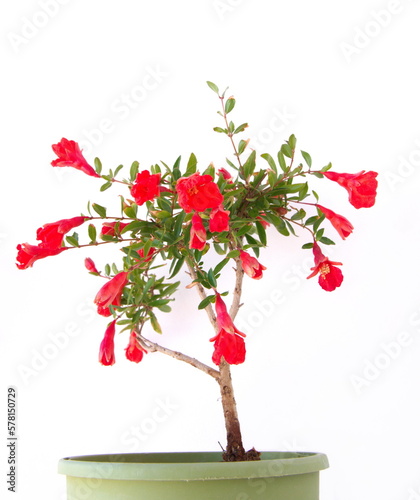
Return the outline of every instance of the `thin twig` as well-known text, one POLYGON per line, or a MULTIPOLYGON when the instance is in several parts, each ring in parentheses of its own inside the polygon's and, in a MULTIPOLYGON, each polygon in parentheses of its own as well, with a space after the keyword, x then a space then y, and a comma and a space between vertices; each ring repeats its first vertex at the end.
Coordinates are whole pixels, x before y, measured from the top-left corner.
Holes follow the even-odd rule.
POLYGON ((151 341, 145 338, 137 331, 136 337, 140 345, 149 352, 159 352, 167 355, 175 359, 180 360, 204 372, 219 381, 220 375, 218 371, 191 357, 180 352, 169 349, 151 341))
MULTIPOLYGON (((207 295, 202 284, 197 281, 197 274, 194 267, 187 258, 186 261, 189 271, 190 275, 192 279, 196 284, 195 286, 202 301, 207 297, 207 295)), ((212 325, 217 333, 217 323, 215 314, 212 307, 211 303, 204 308, 212 325)))

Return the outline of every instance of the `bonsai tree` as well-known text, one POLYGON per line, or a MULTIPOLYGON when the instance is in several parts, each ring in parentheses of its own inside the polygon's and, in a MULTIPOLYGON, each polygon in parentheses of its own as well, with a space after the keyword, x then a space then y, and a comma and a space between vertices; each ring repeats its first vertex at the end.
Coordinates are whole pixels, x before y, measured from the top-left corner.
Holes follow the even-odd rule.
POLYGON ((270 225, 283 237, 300 234, 307 236, 302 248, 313 253, 314 265, 308 278, 318 277, 318 284, 328 293, 341 286, 343 279, 340 262, 330 261, 323 246, 333 245, 334 241, 324 235, 325 227, 331 225, 343 240, 352 233, 353 226, 345 217, 320 204, 318 194, 309 187, 309 179, 314 176, 347 189, 350 204, 357 209, 374 206, 377 186, 377 172, 340 173, 333 171, 331 162, 322 168, 314 168, 310 154, 302 150, 298 158, 294 134, 281 146, 276 158, 250 150, 247 140, 235 138, 247 129, 247 122, 236 126, 228 117, 236 105, 233 97, 226 98, 212 82, 206 82, 219 97, 222 125, 214 128, 216 132, 227 136, 232 145, 234 161, 228 159, 226 167, 216 167, 211 163, 201 174, 198 170, 197 159, 192 153, 185 166, 179 157, 171 167, 164 163, 152 165, 149 170, 140 170, 138 161, 133 162, 125 177, 121 177, 122 165, 103 174, 101 161, 95 157, 92 167, 84 157, 77 143, 64 138, 52 147, 58 158, 52 161, 53 168, 71 167, 102 181, 100 190, 105 191, 116 183, 126 185, 127 195, 121 198, 121 213, 110 215, 106 208, 96 203, 88 204, 87 213, 44 225, 36 231, 37 245, 18 244, 17 267, 26 270, 38 260, 77 248, 116 244, 121 256, 119 263, 107 264, 103 270, 98 270, 92 258, 86 258, 85 266, 91 274, 101 279, 102 284, 94 300, 99 315, 109 319, 99 350, 99 362, 107 366, 115 364, 114 341, 116 330, 127 332, 128 340, 125 355, 129 361, 140 363, 147 353, 159 352, 189 364, 211 376, 219 385, 228 441, 222 457, 227 461, 259 459, 257 450, 244 450, 229 366, 244 363, 246 356, 245 335, 234 324, 240 305, 244 279, 261 280, 266 269, 258 260, 260 249, 267 246, 267 229, 270 225), (180 284, 175 278, 185 268, 190 278, 189 288, 200 295, 199 310, 204 310, 214 330, 212 364, 202 362, 189 355, 172 350, 147 338, 145 326, 149 323, 156 332, 162 333, 158 315, 171 312, 171 301, 180 284), (219 279, 224 270, 233 267, 235 276, 231 290, 220 289, 219 279), (204 262, 207 252, 214 252, 219 263, 209 268, 204 262), (74 229, 83 225, 87 226, 87 241, 82 243, 74 229), (226 304, 228 294, 230 299, 229 310, 226 304))

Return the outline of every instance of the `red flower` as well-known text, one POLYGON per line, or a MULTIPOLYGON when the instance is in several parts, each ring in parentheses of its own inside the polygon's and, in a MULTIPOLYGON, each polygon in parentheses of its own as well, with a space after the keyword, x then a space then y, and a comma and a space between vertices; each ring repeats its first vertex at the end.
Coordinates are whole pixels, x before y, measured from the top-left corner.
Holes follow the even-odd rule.
POLYGON ((72 167, 94 177, 101 177, 95 171, 87 162, 82 153, 79 146, 75 141, 62 138, 59 143, 52 145, 53 152, 58 156, 58 159, 52 161, 51 163, 53 167, 72 167))
POLYGON ((349 194, 349 202, 356 208, 368 208, 373 206, 375 202, 376 190, 379 182, 375 179, 379 173, 371 171, 368 172, 362 171, 356 174, 339 173, 328 171, 322 174, 329 179, 336 182, 347 190, 349 194))
POLYGON ((224 302, 221 297, 220 294, 216 293, 216 306, 218 334, 209 341, 214 341, 214 352, 212 358, 213 362, 219 366, 222 355, 228 364, 239 364, 244 362, 246 352, 244 339, 245 334, 241 332, 235 327, 224 302))
POLYGON ((354 228, 350 222, 344 217, 316 203, 316 207, 320 209, 321 211, 330 222, 340 235, 342 239, 344 239, 351 234, 354 228))
POLYGON ((218 170, 218 174, 223 177, 224 180, 228 181, 228 183, 232 183, 232 176, 225 168, 221 168, 218 170))
POLYGON ((90 258, 85 258, 85 266, 88 271, 94 273, 99 274, 99 273, 92 259, 90 258))
POLYGON ((150 171, 145 170, 137 174, 136 179, 134 183, 130 189, 131 194, 134 198, 137 205, 143 205, 146 201, 150 201, 159 195, 160 191, 159 187, 160 179, 161 178, 160 174, 150 174, 150 171))
POLYGON ((148 252, 146 258, 144 255, 144 250, 143 248, 138 251, 138 254, 141 259, 145 262, 149 262, 153 257, 156 251, 156 248, 152 247, 151 247, 148 252))
POLYGON ((210 214, 209 228, 211 232, 221 232, 229 230, 229 216, 230 212, 225 210, 224 211, 222 206, 212 210, 210 214))
POLYGON ((130 333, 129 343, 125 350, 126 352, 126 358, 130 361, 138 363, 142 360, 144 355, 147 351, 143 349, 140 345, 137 340, 135 330, 130 333))
POLYGON ((253 257, 246 252, 241 250, 240 255, 241 262, 244 272, 249 276, 254 279, 261 279, 263 270, 266 270, 266 267, 259 263, 259 261, 254 257, 253 257))
POLYGON ((178 194, 178 204, 188 213, 194 210, 198 212, 202 212, 209 208, 213 209, 219 207, 223 201, 223 197, 216 183, 215 183, 210 175, 200 175, 199 173, 195 173, 187 178, 181 178, 177 180, 176 190, 178 194))
POLYGON ((337 262, 333 262, 323 255, 318 244, 315 242, 313 247, 313 251, 315 260, 315 267, 311 268, 313 272, 306 278, 308 279, 314 277, 319 273, 319 283, 322 288, 327 291, 332 291, 341 285, 343 279, 343 275, 340 269, 334 266, 343 264, 337 262))
POLYGON ((16 264, 19 269, 26 269, 32 266, 35 261, 46 257, 56 255, 69 248, 70 247, 51 248, 42 246, 42 244, 37 246, 31 245, 27 243, 18 244, 17 248, 18 252, 17 257, 17 262, 16 264))
POLYGON ((118 236, 120 235, 122 230, 129 224, 118 221, 114 221, 116 222, 107 222, 103 224, 101 231, 100 236, 106 235, 111 236, 118 236))
POLYGON ((102 315, 109 315, 103 313, 106 312, 103 308, 107 308, 111 305, 120 305, 121 295, 124 287, 128 282, 127 278, 128 272, 120 272, 107 282, 98 292, 93 302, 98 306, 98 313, 102 315))
POLYGON ((115 364, 114 344, 115 328, 116 320, 113 320, 108 326, 105 333, 104 337, 100 345, 99 356, 99 361, 102 365, 109 366, 115 364))
POLYGON ((78 216, 80 217, 74 217, 70 219, 66 219, 60 220, 56 222, 46 224, 37 230, 37 239, 42 241, 41 246, 51 248, 59 248, 62 244, 64 236, 67 233, 72 229, 79 226, 84 223, 87 218, 78 216))
POLYGON ((190 235, 189 248, 196 249, 200 251, 204 249, 206 244, 206 231, 201 218, 199 214, 195 213, 192 218, 191 223, 191 230, 190 235))

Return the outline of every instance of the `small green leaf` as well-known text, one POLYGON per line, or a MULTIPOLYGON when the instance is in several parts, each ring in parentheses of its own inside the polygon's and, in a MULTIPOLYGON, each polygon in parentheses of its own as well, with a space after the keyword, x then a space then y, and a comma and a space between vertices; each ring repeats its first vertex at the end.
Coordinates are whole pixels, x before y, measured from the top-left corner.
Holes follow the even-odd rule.
POLYGON ((231 260, 228 258, 224 258, 220 263, 216 265, 214 269, 214 273, 217 275, 228 263, 231 260))
POLYGON ((309 167, 309 169, 312 165, 312 160, 310 155, 306 152, 301 150, 301 152, 302 156, 309 167))
POLYGON ((319 240, 320 242, 326 245, 335 245, 335 242, 332 240, 326 237, 322 236, 319 240))
POLYGON ((325 172, 331 169, 332 167, 332 163, 330 162, 329 164, 321 169, 321 172, 325 172))
POLYGON ((102 192, 108 189, 112 186, 112 182, 107 182, 100 187, 100 191, 102 192))
POLYGON ((134 203, 129 206, 124 208, 124 210, 123 210, 125 214, 128 218, 135 219, 137 216, 137 212, 138 206, 134 203))
POLYGON ((226 101, 225 106, 225 113, 227 114, 232 111, 234 107, 236 102, 234 98, 232 97, 231 97, 226 101))
POLYGON ((294 134, 292 134, 289 138, 288 143, 291 149, 294 150, 296 147, 296 138, 294 134))
POLYGON ((150 320, 152 327, 157 333, 162 334, 161 326, 160 325, 154 313, 150 312, 149 311, 150 320))
POLYGON ((242 124, 235 129, 233 133, 236 134, 242 132, 248 127, 248 123, 244 123, 242 124))
POLYGON ((93 210, 102 218, 106 218, 106 208, 98 204, 94 203, 92 205, 93 210))
POLYGON ((220 127, 215 127, 212 129, 216 132, 220 133, 224 133, 226 134, 228 132, 227 129, 224 129, 220 127))
POLYGON ((96 172, 96 173, 100 175, 102 170, 102 164, 99 158, 97 157, 96 156, 94 160, 94 164, 96 172))
POLYGON ((230 259, 232 258, 236 258, 240 255, 240 251, 238 250, 233 250, 229 252, 226 257, 230 259))
POLYGON ((217 85, 210 81, 208 81, 206 82, 210 89, 214 91, 217 94, 219 94, 219 89, 217 85))
POLYGON ((313 247, 313 243, 311 242, 312 243, 307 243, 303 245, 302 244, 302 249, 312 249, 313 247))
POLYGON ((238 147, 238 155, 242 154, 246 148, 248 144, 248 141, 242 140, 240 140, 238 147))
POLYGON ((243 170, 244 176, 246 180, 252 175, 255 169, 256 163, 256 154, 255 149, 249 156, 244 165, 243 166, 243 170))
POLYGON ((280 150, 278 153, 278 158, 279 164, 284 173, 285 172, 287 171, 287 167, 283 152, 280 150))
POLYGON ((123 165, 121 164, 115 169, 114 173, 114 177, 116 176, 123 167, 123 165))
POLYGON ((206 308, 210 303, 214 302, 215 298, 215 295, 209 295, 204 299, 202 300, 198 306, 198 309, 201 310, 206 308))
POLYGON ((139 168, 139 163, 138 161, 134 161, 131 166, 130 169, 130 181, 133 182, 135 181, 139 168))
POLYGON ((267 238, 266 231, 262 223, 258 221, 256 223, 256 227, 258 235, 263 246, 266 246, 267 244, 267 238))
POLYGON ((188 161, 187 168, 185 175, 187 177, 195 173, 196 172, 197 160, 196 155, 195 157, 194 153, 191 153, 191 154, 188 161))
POLYGON ((286 156, 289 158, 292 158, 293 154, 293 152, 289 144, 283 144, 281 147, 281 152, 286 156))
POLYGON ((74 234, 70 236, 66 236, 66 240, 70 245, 74 247, 78 247, 79 246, 78 237, 77 233, 74 233, 74 234))
POLYGON ((277 173, 277 167, 275 162, 271 155, 267 153, 263 153, 265 154, 261 154, 261 157, 265 159, 268 163, 271 169, 276 173, 277 173))
POLYGON ((97 234, 96 228, 93 224, 89 224, 88 229, 88 234, 92 242, 96 242, 97 234))
POLYGON ((208 280, 211 286, 215 288, 217 288, 217 281, 215 277, 214 271, 211 268, 207 274, 208 280))
POLYGON ((299 209, 291 218, 291 220, 302 220, 306 215, 306 214, 305 210, 301 209, 299 209))

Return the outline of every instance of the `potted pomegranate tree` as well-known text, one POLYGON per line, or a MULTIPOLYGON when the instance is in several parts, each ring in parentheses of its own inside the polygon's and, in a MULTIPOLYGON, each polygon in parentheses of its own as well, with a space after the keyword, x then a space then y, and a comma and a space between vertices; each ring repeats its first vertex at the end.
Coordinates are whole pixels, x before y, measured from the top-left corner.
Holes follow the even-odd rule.
POLYGON ((43 225, 36 232, 37 246, 26 243, 18 245, 17 267, 28 269, 38 260, 79 248, 115 244, 122 257, 118 263, 107 264, 104 269, 98 269, 91 258, 86 258, 85 267, 101 282, 94 300, 98 313, 108 322, 99 347, 99 362, 109 368, 115 363, 114 338, 117 331, 127 334, 126 359, 144 369, 142 360, 152 353, 160 353, 177 359, 205 373, 219 385, 226 430, 226 441, 223 452, 104 455, 71 457, 60 460, 59 471, 67 475, 68 499, 96 498, 235 499, 263 499, 314 500, 319 498, 319 471, 328 466, 327 457, 321 453, 264 452, 244 449, 232 382, 230 366, 246 362, 246 337, 235 325, 244 281, 263 279, 267 268, 259 260, 259 250, 268 245, 268 227, 274 228, 281 237, 304 235, 303 250, 313 253, 314 265, 308 278, 316 278, 321 288, 330 293, 343 283, 341 263, 329 260, 326 248, 335 243, 324 234, 324 227, 332 226, 342 239, 347 239, 354 227, 345 217, 320 204, 318 194, 309 187, 312 176, 325 180, 326 187, 347 189, 350 204, 357 209, 374 206, 377 186, 377 172, 338 173, 329 164, 321 168, 314 166, 310 155, 304 151, 297 152, 295 135, 282 144, 276 158, 250 149, 247 140, 236 138, 248 128, 246 123, 236 125, 229 119, 236 100, 220 92, 215 84, 207 82, 220 101, 221 124, 213 129, 228 138, 232 145, 234 159, 223 166, 210 165, 200 173, 194 153, 184 164, 179 157, 171 167, 162 162, 140 172, 139 163, 135 161, 124 175, 122 166, 103 174, 101 161, 97 158, 90 164, 75 141, 63 139, 52 147, 57 157, 51 162, 54 168, 70 167, 99 180, 101 192, 117 183, 125 185, 126 197, 121 197, 121 212, 111 214, 101 205, 88 203, 87 213, 43 225), (205 314, 215 333, 209 338, 214 347, 212 360, 198 360, 193 355, 172 350, 148 338, 147 327, 161 333, 159 315, 171 312, 171 303, 180 283, 176 277, 183 268, 189 275, 191 293, 198 293, 201 299, 197 314, 205 314), (228 291, 219 285, 220 275, 234 267, 234 279, 228 291), (215 253, 217 263, 211 267, 205 264, 207 252, 215 253), (81 240, 75 228, 87 229, 87 238, 81 240))

